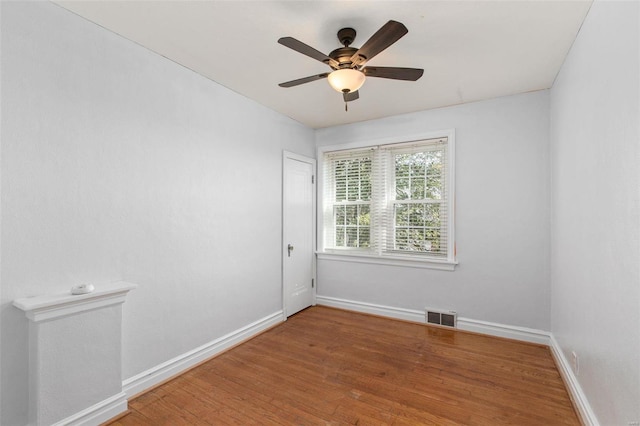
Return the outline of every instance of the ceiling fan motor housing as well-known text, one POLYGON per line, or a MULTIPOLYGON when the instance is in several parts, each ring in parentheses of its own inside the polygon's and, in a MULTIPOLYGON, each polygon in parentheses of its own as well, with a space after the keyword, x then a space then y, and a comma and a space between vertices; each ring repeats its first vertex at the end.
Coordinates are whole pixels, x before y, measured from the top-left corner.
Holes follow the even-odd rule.
POLYGON ((356 48, 349 47, 353 42, 356 36, 356 30, 352 28, 341 28, 337 34, 337 38, 344 47, 338 48, 332 51, 328 56, 338 62, 340 66, 336 67, 332 66, 333 69, 352 68, 351 56, 359 50, 356 48))
POLYGON ((351 58, 358 50, 357 48, 349 47, 342 47, 332 51, 328 56, 335 60, 339 63, 339 67, 331 67, 334 69, 351 68, 352 66, 351 58))

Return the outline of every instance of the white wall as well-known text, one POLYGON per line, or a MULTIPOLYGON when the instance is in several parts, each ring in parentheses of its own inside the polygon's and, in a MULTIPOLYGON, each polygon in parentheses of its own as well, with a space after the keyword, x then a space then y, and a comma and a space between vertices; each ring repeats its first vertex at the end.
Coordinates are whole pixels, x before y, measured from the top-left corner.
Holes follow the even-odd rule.
POLYGON ((1 2, 2 70, 1 168, 2 268, 0 278, 1 302, 1 384, 2 400, 0 424, 4 426, 26 424, 27 414, 27 321, 23 313, 9 304, 14 298, 67 291, 72 285, 84 282, 98 284, 122 279, 139 284, 124 304, 123 379, 132 376, 281 309, 281 166, 283 149, 314 157, 313 131, 72 14, 50 2, 1 2))
POLYGON ((567 358, 575 351, 579 359, 578 379, 600 423, 604 425, 625 425, 640 421, 640 170, 640 64, 640 11, 639 2, 605 2, 595 1, 551 91, 552 226, 551 287, 551 329, 567 358))
POLYGON ((463 317, 511 325, 549 330, 549 170, 548 91, 541 91, 458 106, 420 112, 316 131, 316 145, 331 145, 415 134, 454 128, 456 133, 456 233, 458 266, 454 272, 322 260, 318 261, 318 295, 421 311, 426 307, 456 310, 463 317))

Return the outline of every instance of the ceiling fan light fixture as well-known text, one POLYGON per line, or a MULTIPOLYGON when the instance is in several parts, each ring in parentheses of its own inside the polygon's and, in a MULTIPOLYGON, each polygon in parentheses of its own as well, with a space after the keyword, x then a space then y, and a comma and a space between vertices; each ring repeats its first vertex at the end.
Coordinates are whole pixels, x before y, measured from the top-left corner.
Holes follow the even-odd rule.
POLYGON ((329 84, 337 91, 341 93, 357 91, 364 83, 366 78, 364 73, 358 70, 349 68, 342 69, 339 69, 334 71, 329 74, 328 79, 329 84))

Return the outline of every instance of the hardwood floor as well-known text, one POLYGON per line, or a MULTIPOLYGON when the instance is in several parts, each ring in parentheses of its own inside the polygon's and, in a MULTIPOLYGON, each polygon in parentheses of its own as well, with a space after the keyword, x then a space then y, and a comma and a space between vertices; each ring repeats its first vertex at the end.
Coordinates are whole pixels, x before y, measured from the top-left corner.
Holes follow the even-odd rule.
POLYGON ((407 425, 580 425, 548 347, 486 336, 432 327, 322 307, 312 307, 289 318, 286 322, 215 358, 130 402, 130 413, 114 422, 114 426, 137 425, 211 425, 235 424, 288 425, 347 424, 370 425, 382 424, 407 425))

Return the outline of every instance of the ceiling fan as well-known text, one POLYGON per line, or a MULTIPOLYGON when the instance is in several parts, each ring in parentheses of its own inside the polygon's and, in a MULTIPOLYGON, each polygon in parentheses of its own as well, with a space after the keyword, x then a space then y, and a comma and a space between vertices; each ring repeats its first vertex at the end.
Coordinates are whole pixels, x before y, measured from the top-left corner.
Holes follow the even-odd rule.
POLYGON ((344 47, 337 48, 327 55, 292 37, 283 37, 278 40, 279 43, 296 51, 326 64, 333 70, 331 71, 278 84, 282 87, 287 88, 326 78, 331 86, 337 91, 342 93, 346 111, 348 102, 353 101, 359 98, 358 91, 367 77, 374 77, 400 80, 417 81, 423 74, 423 69, 392 67, 368 67, 364 65, 375 56, 390 46, 408 33, 408 29, 400 22, 390 20, 366 41, 361 48, 350 47, 356 36, 356 31, 352 28, 344 28, 338 31, 337 36, 340 42, 344 47))

